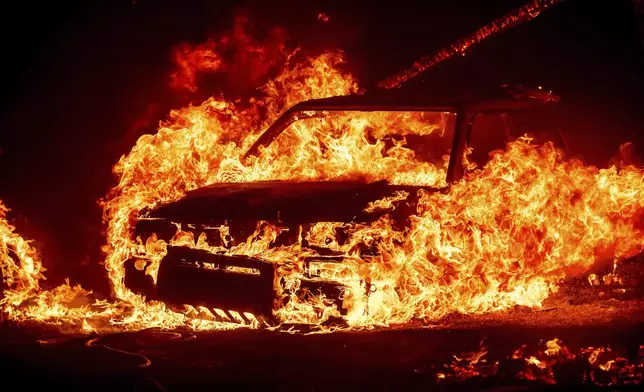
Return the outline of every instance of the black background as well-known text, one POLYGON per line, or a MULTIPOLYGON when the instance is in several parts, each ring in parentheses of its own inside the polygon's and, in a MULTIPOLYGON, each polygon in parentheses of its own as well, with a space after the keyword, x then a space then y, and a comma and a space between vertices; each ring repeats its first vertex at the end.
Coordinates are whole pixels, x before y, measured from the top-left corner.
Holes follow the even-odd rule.
MULTIPOLYGON (((110 167, 131 148, 140 134, 154 131, 156 123, 171 109, 202 100, 209 92, 204 90, 195 94, 177 93, 168 87, 168 74, 173 70, 170 55, 173 46, 183 41, 200 42, 212 34, 231 28, 234 12, 246 12, 254 22, 285 27, 292 42, 312 52, 339 47, 347 52, 348 67, 366 87, 411 64, 415 60, 475 30, 481 25, 524 3, 520 1, 449 1, 417 2, 402 0, 394 2, 338 1, 252 1, 238 2, 194 1, 113 0, 80 3, 54 2, 45 3, 17 2, 3 11, 2 36, 3 41, 2 106, 0 125, 0 197, 13 211, 12 216, 21 233, 35 240, 54 284, 67 275, 75 282, 107 292, 99 247, 104 241, 99 200, 115 184, 110 167), (318 12, 326 12, 332 20, 323 24, 316 19, 318 12)), ((578 153, 593 164, 602 164, 623 141, 632 140, 641 152, 644 103, 644 39, 642 18, 630 0, 567 1, 527 23, 483 43, 468 56, 444 63, 429 72, 426 80, 456 80, 467 83, 484 79, 542 85, 561 94, 571 114, 567 132, 578 153)))

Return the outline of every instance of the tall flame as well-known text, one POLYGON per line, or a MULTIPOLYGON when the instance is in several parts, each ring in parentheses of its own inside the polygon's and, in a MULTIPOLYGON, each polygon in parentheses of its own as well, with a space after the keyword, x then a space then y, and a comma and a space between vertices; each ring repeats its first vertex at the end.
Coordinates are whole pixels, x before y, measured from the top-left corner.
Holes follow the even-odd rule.
MULTIPOLYGON (((281 228, 270 224, 261 224, 252 236, 232 247, 215 246, 180 228, 169 243, 223 253, 256 256, 275 264, 285 279, 295 282, 302 274, 303 258, 317 253, 302 245, 302 236, 310 243, 322 242, 344 256, 344 263, 325 267, 322 273, 349 288, 344 298, 349 326, 367 327, 404 323, 413 319, 434 320, 454 312, 475 313, 504 310, 516 305, 538 307, 565 277, 585 270, 599 260, 624 258, 643 250, 644 170, 634 166, 600 169, 567 158, 551 144, 537 145, 525 136, 508 144, 505 151, 495 153, 485 168, 471 168, 463 179, 442 193, 420 192, 416 211, 405 228, 395 224, 387 214, 373 223, 351 225, 346 241, 336 239, 336 222, 320 222, 301 234, 299 242, 286 246, 273 246, 281 228), (367 255, 360 249, 376 247, 376 255, 367 255)), ((119 182, 103 202, 107 226, 106 265, 116 301, 96 300, 90 292, 66 284, 53 290, 39 289, 42 268, 36 251, 18 235, 5 218, 6 208, 0 205, 0 263, 7 288, 2 309, 11 319, 73 324, 81 330, 190 327, 197 330, 232 327, 209 319, 207 310, 187 305, 183 312, 168 309, 163 303, 147 300, 124 286, 125 262, 132 258, 149 260, 147 273, 154 278, 169 244, 153 236, 146 240, 134 238, 134 222, 144 209, 180 199, 186 192, 214 183, 351 179, 444 187, 448 155, 429 163, 420 159, 403 139, 388 144, 382 141, 383 135, 440 134, 445 130, 446 113, 428 117, 413 113, 395 116, 390 113, 342 113, 330 120, 310 119, 298 121, 285 136, 250 158, 242 157, 264 129, 293 104, 309 99, 357 93, 358 85, 353 77, 339 70, 342 54, 330 53, 297 61, 298 55, 290 56, 283 71, 259 89, 261 97, 239 102, 213 97, 200 104, 173 111, 155 135, 142 135, 132 150, 113 167, 119 182)), ((282 322, 322 323, 339 311, 321 295, 303 301, 287 288, 279 294, 290 300, 274 314, 282 322)), ((402 191, 391 198, 365 205, 365 209, 387 209, 410 195, 402 191)))
POLYGON ((44 269, 37 251, 31 244, 15 232, 15 227, 9 223, 6 216, 9 210, 0 200, 0 271, 2 274, 3 293, 4 301, 9 304, 17 305, 25 301, 30 294, 39 290, 39 282, 43 277, 42 273, 44 269))

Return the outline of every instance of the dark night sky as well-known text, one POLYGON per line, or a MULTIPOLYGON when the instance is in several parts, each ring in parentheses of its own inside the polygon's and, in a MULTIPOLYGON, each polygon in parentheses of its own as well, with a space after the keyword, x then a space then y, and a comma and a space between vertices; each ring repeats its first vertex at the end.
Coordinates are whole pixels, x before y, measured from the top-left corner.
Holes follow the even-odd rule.
MULTIPOLYGON (((415 2, 317 1, 304 7, 300 1, 249 1, 241 2, 193 1, 91 1, 84 5, 56 2, 44 5, 16 4, 2 26, 4 59, 3 102, 0 118, 0 197, 10 208, 22 234, 34 239, 54 277, 68 276, 86 285, 105 288, 99 250, 103 240, 98 201, 114 183, 110 168, 120 156, 128 151, 142 132, 150 132, 169 109, 203 98, 199 95, 178 95, 167 87, 171 46, 186 40, 198 42, 231 26, 234 10, 242 6, 255 22, 286 27, 293 42, 313 51, 338 47, 346 50, 350 68, 366 86, 412 63, 415 59, 455 40, 525 1, 451 1, 415 2), (131 126, 149 112, 149 126, 136 129, 131 126), (332 17, 325 25, 315 19, 322 10, 332 17)), ((609 156, 622 141, 633 140, 641 149, 644 100, 644 37, 638 34, 638 19, 629 0, 568 1, 533 21, 486 42, 464 58, 442 64, 427 75, 428 91, 436 80, 458 80, 466 83, 484 78, 502 82, 518 81, 541 84, 561 93, 571 112, 571 123, 575 124, 569 131, 590 161, 600 161, 609 156)))

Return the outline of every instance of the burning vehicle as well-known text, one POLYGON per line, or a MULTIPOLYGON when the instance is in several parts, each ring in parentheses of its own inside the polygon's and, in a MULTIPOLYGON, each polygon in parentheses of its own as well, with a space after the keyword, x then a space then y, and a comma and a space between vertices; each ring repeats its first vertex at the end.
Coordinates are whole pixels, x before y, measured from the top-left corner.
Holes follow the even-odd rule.
POLYGON ((534 0, 393 76, 364 92, 353 75, 344 71, 341 50, 315 55, 282 45, 282 33, 269 34, 268 46, 244 33, 245 18, 236 18, 234 31, 201 44, 180 44, 174 54, 178 69, 170 77, 170 87, 196 91, 198 74, 237 71, 225 62, 237 50, 258 86, 238 96, 218 95, 173 111, 152 132, 141 135, 134 146, 112 167, 118 181, 101 202, 105 227, 104 264, 112 292, 94 291, 69 283, 46 282, 39 251, 12 225, 7 208, 0 200, 0 362, 8 372, 30 368, 38 377, 16 379, 19 387, 60 385, 110 390, 131 388, 140 382, 146 389, 181 390, 200 384, 271 389, 336 388, 453 389, 527 388, 555 384, 569 389, 580 386, 639 388, 644 378, 644 346, 641 341, 644 300, 644 170, 626 142, 606 168, 591 166, 570 149, 558 120, 574 118, 547 89, 505 85, 490 89, 486 77, 448 78, 426 89, 395 88, 448 58, 465 54, 470 47, 492 35, 533 18, 558 0, 534 0), (311 367, 326 377, 311 377, 311 367))
POLYGON ((355 77, 342 69, 343 53, 338 51, 312 55, 278 44, 264 51, 262 43, 244 34, 244 18, 240 19, 232 40, 226 35, 199 45, 182 45, 176 50, 178 68, 171 83, 194 91, 196 71, 217 72, 233 42, 271 54, 270 61, 259 55, 257 61, 274 72, 248 96, 229 99, 222 95, 171 112, 154 133, 142 135, 131 150, 113 166, 118 182, 101 202, 106 226, 105 265, 111 285, 112 302, 68 282, 48 290, 39 287, 44 275, 38 252, 5 219, 6 209, 0 210, 2 236, 3 312, 10 320, 36 320, 84 331, 163 329, 220 330, 241 327, 313 325, 330 332, 336 326, 358 328, 438 322, 451 315, 485 315, 522 307, 537 310, 570 279, 578 279, 584 287, 625 286, 624 261, 640 254, 644 245, 642 167, 622 162, 601 170, 567 154, 567 144, 557 126, 558 97, 547 90, 512 86, 460 90, 451 85, 445 94, 432 90, 395 88, 449 57, 464 54, 472 45, 536 15, 556 1, 542 1, 527 4, 383 82, 382 87, 363 94, 355 77))
POLYGON ((344 265, 360 257, 367 265, 378 266, 379 251, 376 240, 352 242, 352 233, 386 217, 394 227, 404 228, 418 211, 418 200, 424 194, 448 191, 450 184, 461 180, 468 168, 485 166, 492 152, 503 150, 507 143, 527 133, 543 142, 551 142, 564 149, 566 144, 558 128, 543 119, 552 118, 553 106, 560 97, 542 89, 503 86, 488 93, 435 100, 408 94, 374 94, 332 97, 301 102, 286 111, 258 137, 244 156, 252 156, 268 146, 297 136, 296 128, 305 121, 323 123, 325 128, 342 127, 338 122, 368 116, 383 116, 397 125, 396 133, 375 129, 366 132, 374 140, 380 133, 382 143, 390 146, 403 145, 413 151, 416 158, 441 168, 446 178, 437 178, 435 185, 399 185, 386 180, 370 181, 366 178, 322 181, 274 181, 217 183, 193 190, 178 200, 144 209, 136 219, 135 235, 144 242, 161 240, 171 245, 158 266, 156 281, 145 273, 153 261, 144 259, 130 259, 126 265, 125 285, 150 299, 159 299, 167 303, 181 306, 187 304, 209 311, 219 321, 249 323, 255 319, 266 325, 277 324, 280 309, 294 300, 311 303, 311 321, 319 322, 326 309, 334 307, 333 316, 322 321, 342 324, 349 311, 368 313, 368 297, 378 289, 377 285, 344 265), (295 246, 298 251, 286 253, 283 259, 267 259, 263 255, 231 254, 232 249, 261 235, 269 227, 276 228, 268 240, 267 252, 295 246), (182 245, 176 236, 179 231, 198 240, 199 245, 182 245), (358 292, 346 284, 347 280, 359 279, 358 292), (421 127, 405 128, 405 121, 421 127))

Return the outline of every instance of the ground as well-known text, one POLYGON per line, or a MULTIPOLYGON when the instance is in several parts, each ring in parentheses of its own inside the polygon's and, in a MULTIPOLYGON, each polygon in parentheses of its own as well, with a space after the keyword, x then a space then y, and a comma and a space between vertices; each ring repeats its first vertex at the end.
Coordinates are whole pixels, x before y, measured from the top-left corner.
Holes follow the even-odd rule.
MULTIPOLYGON (((201 333, 153 330, 100 336, 64 335, 50 328, 3 323, 0 329, 0 373, 4 374, 3 385, 28 390, 95 390, 168 391, 208 388, 219 390, 260 388, 264 390, 454 390, 570 390, 570 382, 578 387, 581 369, 572 365, 553 370, 558 385, 514 379, 518 362, 509 359, 513 351, 522 345, 536 347, 557 336, 572 350, 585 346, 608 346, 637 358, 639 345, 644 344, 644 302, 638 299, 622 300, 609 299, 579 305, 555 300, 541 311, 530 311, 518 308, 507 312, 474 317, 452 317, 439 324, 422 328, 413 325, 402 328, 306 335, 271 331, 241 330, 201 333), (451 379, 437 381, 437 372, 445 372, 444 364, 452 363, 454 354, 478 350, 482 341, 488 349, 487 359, 500 361, 497 374, 490 377, 474 377, 461 382, 451 379)), ((624 386, 619 390, 638 390, 638 386, 624 386)))

